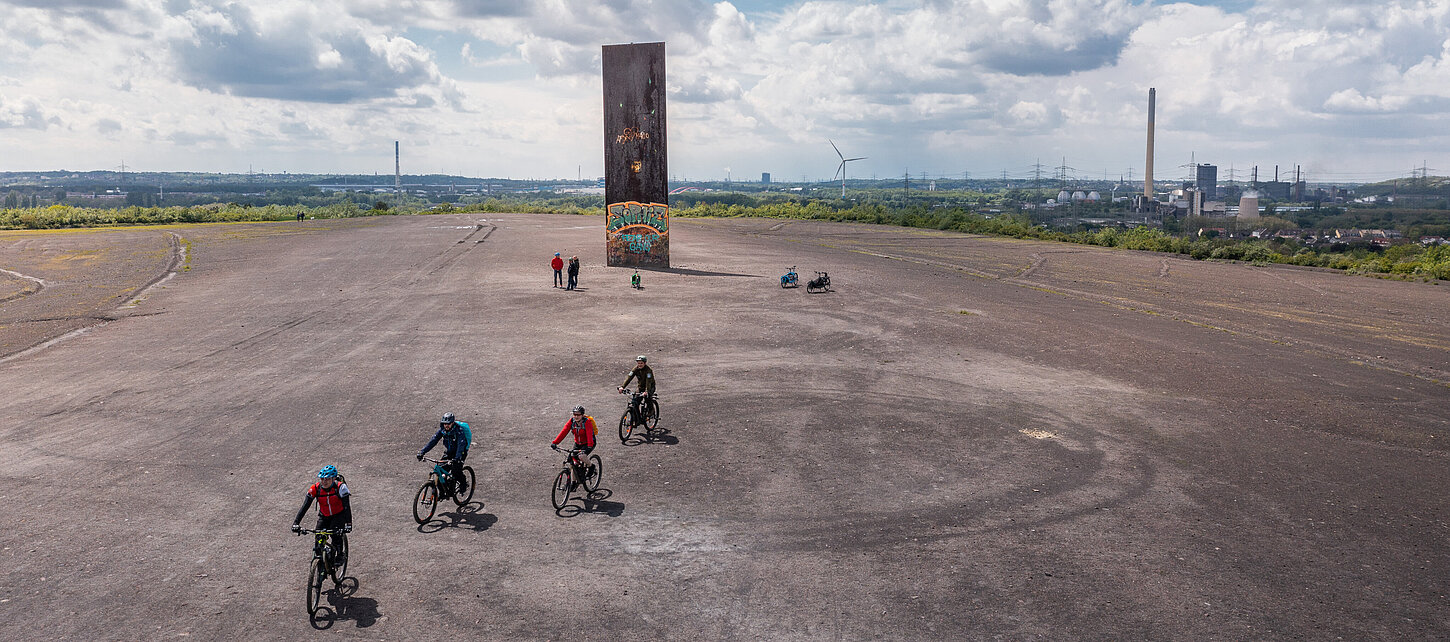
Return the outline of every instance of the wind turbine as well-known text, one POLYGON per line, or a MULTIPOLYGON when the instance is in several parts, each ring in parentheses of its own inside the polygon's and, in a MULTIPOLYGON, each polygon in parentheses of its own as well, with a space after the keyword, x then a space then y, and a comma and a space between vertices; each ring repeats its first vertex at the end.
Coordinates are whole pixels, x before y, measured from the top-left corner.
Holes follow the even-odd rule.
POLYGON ((828 139, 831 145, 841 160, 836 173, 841 177, 842 185, 842 198, 845 198, 846 187, 845 183, 846 179, 845 169, 846 163, 865 159, 868 157, 860 157, 847 159, 841 153, 834 143, 828 139))

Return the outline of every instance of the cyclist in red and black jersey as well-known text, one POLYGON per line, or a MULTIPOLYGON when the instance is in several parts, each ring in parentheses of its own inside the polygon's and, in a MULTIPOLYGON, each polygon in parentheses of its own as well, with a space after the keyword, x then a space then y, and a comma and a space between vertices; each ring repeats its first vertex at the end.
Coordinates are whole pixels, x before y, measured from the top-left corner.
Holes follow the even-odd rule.
POLYGON ((315 499, 318 505, 318 519, 316 529, 341 531, 332 537, 339 542, 333 548, 337 550, 348 550, 340 544, 347 539, 343 533, 352 531, 352 516, 350 506, 350 491, 334 465, 326 465, 318 474, 319 481, 313 484, 308 490, 302 506, 298 512, 292 526, 294 532, 300 531, 300 523, 315 499))
MULTIPOLYGON (((567 436, 572 433, 574 438, 574 456, 570 459, 576 459, 581 462, 588 462, 587 458, 596 445, 595 438, 597 431, 597 426, 594 418, 586 415, 583 405, 573 407, 571 419, 564 426, 551 444, 551 448, 559 450, 558 445, 567 436)), ((583 479, 581 470, 572 470, 577 467, 571 467, 575 483, 581 483, 583 479)))

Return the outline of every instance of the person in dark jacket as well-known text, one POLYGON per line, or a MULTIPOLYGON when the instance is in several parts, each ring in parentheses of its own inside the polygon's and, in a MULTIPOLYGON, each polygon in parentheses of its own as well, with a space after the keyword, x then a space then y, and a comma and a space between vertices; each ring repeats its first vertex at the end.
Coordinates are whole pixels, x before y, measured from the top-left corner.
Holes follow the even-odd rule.
POLYGON ((461 472, 472 441, 470 425, 456 420, 454 414, 450 412, 442 416, 439 429, 422 450, 417 453, 417 459, 421 461, 426 453, 441 441, 444 447, 444 459, 450 461, 450 476, 458 484, 457 492, 467 494, 467 481, 461 472))
POLYGON ((571 290, 576 289, 577 285, 580 263, 577 256, 574 256, 569 259, 568 266, 568 284, 566 289, 571 290))

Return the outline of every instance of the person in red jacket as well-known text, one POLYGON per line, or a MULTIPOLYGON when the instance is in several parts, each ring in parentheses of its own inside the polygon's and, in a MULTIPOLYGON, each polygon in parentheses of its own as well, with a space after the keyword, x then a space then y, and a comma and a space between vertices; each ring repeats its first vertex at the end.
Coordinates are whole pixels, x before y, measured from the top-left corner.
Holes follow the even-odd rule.
POLYGON ((563 280, 562 271, 564 263, 560 253, 556 252, 551 262, 551 266, 554 272, 554 283, 553 287, 557 288, 563 286, 563 280))
MULTIPOLYGON (((346 533, 352 532, 352 514, 350 504, 350 490, 334 465, 326 465, 318 472, 318 481, 309 487, 303 503, 294 520, 292 532, 300 533, 300 523, 315 500, 318 506, 318 517, 316 529, 335 531, 331 537, 334 549, 338 551, 346 551, 346 533)), ((344 557, 334 563, 340 565, 345 564, 345 552, 344 557)))
POLYGON ((566 436, 572 433, 574 438, 574 446, 570 454, 570 459, 575 465, 571 467, 572 482, 577 484, 582 482, 586 472, 580 468, 579 463, 588 462, 587 458, 596 445, 595 438, 597 431, 595 419, 584 414, 585 408, 581 405, 573 407, 571 419, 564 426, 552 442, 550 447, 556 450, 562 450, 557 446, 566 436))

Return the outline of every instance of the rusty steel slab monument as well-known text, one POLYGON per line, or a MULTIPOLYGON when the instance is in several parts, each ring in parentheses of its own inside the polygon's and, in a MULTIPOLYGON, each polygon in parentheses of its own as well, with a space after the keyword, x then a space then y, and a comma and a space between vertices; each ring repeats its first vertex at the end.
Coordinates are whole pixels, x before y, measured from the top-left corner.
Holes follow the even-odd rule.
POLYGON ((607 265, 629 267, 669 267, 668 236, 669 229, 665 105, 665 42, 602 46, 605 161, 605 182, 607 265))

